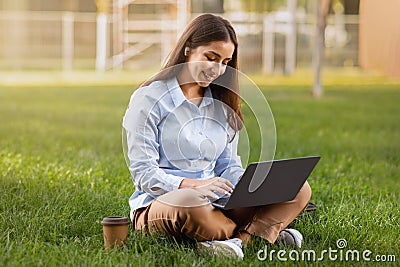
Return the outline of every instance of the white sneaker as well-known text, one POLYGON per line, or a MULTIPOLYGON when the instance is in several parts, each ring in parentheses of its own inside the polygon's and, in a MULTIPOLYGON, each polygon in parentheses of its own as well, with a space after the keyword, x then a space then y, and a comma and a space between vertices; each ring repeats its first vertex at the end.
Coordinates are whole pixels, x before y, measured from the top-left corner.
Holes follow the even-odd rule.
POLYGON ((302 235, 298 230, 292 229, 285 229, 280 232, 278 237, 277 240, 287 245, 298 246, 296 247, 301 248, 303 240, 303 236, 302 235))
POLYGON ((230 239, 222 241, 211 241, 199 242, 198 244, 200 249, 203 249, 207 251, 212 253, 214 255, 221 255, 221 254, 229 256, 233 256, 238 257, 239 260, 242 260, 244 256, 242 249, 242 240, 238 238, 232 238, 234 239, 230 239))

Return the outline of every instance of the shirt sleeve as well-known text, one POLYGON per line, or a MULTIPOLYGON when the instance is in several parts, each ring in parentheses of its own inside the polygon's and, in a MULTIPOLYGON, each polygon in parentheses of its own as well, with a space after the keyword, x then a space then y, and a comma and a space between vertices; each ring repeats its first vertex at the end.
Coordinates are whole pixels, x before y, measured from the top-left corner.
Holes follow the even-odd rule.
POLYGON ((214 170, 217 176, 222 177, 228 180, 233 184, 236 185, 239 180, 245 171, 242 167, 241 160, 237 153, 237 150, 239 135, 237 132, 232 142, 229 142, 224 150, 219 157, 216 162, 215 168, 214 170))
POLYGON ((127 150, 127 154, 129 161, 129 169, 137 190, 145 192, 155 198, 167 192, 177 189, 184 178, 174 175, 168 174, 159 167, 159 148, 158 137, 159 133, 157 127, 161 120, 161 115, 158 105, 158 100, 151 96, 145 94, 143 90, 138 89, 132 96, 123 120, 123 127, 126 132, 127 150))

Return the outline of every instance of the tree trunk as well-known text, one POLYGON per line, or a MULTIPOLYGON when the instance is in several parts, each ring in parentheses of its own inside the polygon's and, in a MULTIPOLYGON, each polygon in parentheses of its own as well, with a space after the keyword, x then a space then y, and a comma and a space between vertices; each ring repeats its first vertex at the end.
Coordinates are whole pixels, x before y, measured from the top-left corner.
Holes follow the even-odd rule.
POLYGON ((321 79, 322 63, 323 59, 325 38, 324 39, 326 25, 327 21, 327 17, 329 10, 331 0, 318 0, 317 3, 317 23, 315 41, 315 47, 313 57, 314 79, 313 90, 312 92, 315 97, 321 97, 323 92, 323 88, 321 79))

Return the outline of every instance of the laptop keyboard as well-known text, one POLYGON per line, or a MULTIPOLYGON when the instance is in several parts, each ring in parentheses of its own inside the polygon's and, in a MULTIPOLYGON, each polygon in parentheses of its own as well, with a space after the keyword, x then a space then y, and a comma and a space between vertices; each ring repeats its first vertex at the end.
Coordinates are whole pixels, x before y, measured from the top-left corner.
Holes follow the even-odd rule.
POLYGON ((224 196, 226 197, 222 197, 214 201, 213 202, 213 203, 223 206, 225 206, 229 199, 229 196, 224 196))

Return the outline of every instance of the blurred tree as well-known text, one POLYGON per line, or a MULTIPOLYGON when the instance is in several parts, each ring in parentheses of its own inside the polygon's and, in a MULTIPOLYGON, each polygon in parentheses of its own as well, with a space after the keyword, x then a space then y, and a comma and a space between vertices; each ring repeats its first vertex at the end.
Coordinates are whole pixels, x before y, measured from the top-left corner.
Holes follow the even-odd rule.
POLYGON ((277 10, 279 7, 286 6, 286 0, 241 0, 242 8, 243 6, 244 11, 249 12, 253 12, 260 13, 269 12, 275 10, 277 10))
POLYGON ((110 8, 110 1, 106 0, 95 0, 96 5, 97 7, 97 11, 100 13, 108 13, 110 8))
POLYGON ((78 4, 77 0, 69 0, 64 2, 65 4, 65 6, 66 10, 71 11, 79 11, 77 10, 78 4))
POLYGON ((359 8, 360 0, 343 0, 344 10, 345 8, 345 14, 359 14, 359 8))
POLYGON ((312 92, 315 97, 319 97, 322 96, 322 91, 323 91, 321 79, 321 73, 325 42, 325 30, 327 22, 327 17, 331 4, 331 0, 317 0, 317 19, 315 43, 315 47, 313 56, 314 74, 314 79, 313 88, 312 92))
POLYGON ((192 12, 195 13, 224 13, 224 0, 192 0, 191 3, 192 12))

